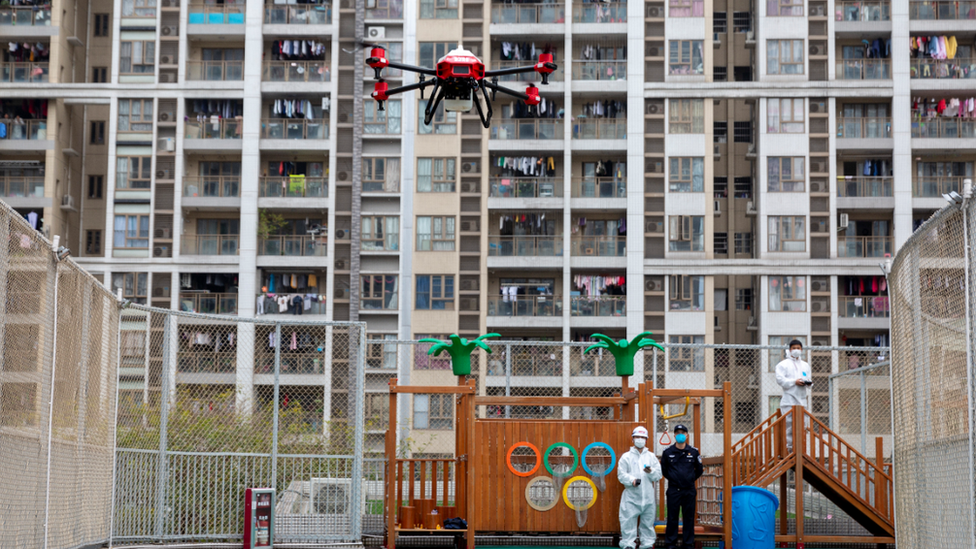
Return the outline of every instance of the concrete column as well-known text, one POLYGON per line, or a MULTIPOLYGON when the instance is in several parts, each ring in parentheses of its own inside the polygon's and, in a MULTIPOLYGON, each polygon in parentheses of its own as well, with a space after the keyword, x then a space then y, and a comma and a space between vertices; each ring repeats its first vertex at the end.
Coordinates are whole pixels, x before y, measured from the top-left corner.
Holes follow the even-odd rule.
MULTIPOLYGON (((643 54, 644 50, 644 2, 628 2, 627 47, 631 53, 627 65, 627 211, 626 215, 628 231, 626 244, 627 256, 626 280, 627 288, 627 338, 632 338, 644 330, 644 127, 644 93, 645 67, 643 54)), ((637 353, 633 385, 644 380, 643 353, 637 353)))
POLYGON ((909 30, 909 2, 891 2, 892 42, 891 53, 893 86, 892 109, 893 165, 893 194, 895 200, 893 226, 893 237, 894 249, 899 249, 912 233, 912 158, 911 135, 911 96, 909 30))

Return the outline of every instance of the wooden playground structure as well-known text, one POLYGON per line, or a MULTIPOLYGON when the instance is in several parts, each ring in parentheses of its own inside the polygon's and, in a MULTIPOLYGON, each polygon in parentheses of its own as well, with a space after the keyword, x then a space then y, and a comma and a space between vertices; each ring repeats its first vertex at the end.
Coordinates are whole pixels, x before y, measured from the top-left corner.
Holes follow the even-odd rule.
MULTIPOLYGON (((476 534, 565 534, 619 535, 618 507, 623 487, 612 470, 606 477, 606 488, 589 507, 584 525, 580 526, 568 501, 558 501, 547 510, 539 510, 527 501, 527 487, 538 476, 546 477, 549 463, 541 470, 542 450, 558 442, 574 448, 573 468, 582 448, 598 441, 610 446, 619 457, 630 448, 632 428, 642 424, 653 434, 657 408, 669 404, 687 404, 693 417, 692 426, 701 425, 701 405, 706 398, 721 398, 723 454, 704 459, 705 473, 699 481, 696 538, 717 539, 732 547, 732 487, 742 485, 765 487, 779 479, 781 509, 776 543, 797 544, 821 542, 894 544, 891 470, 889 464, 868 460, 801 407, 792 408, 793 438, 791 446, 786 441, 786 415, 775 413, 733 445, 732 440, 731 382, 716 390, 656 389, 648 382, 631 389, 628 377, 622 376, 621 392, 610 397, 547 397, 477 396, 474 383, 459 375, 457 386, 406 386, 390 380, 389 427, 386 433, 385 518, 388 549, 395 549, 398 536, 447 535, 464 538, 468 549, 474 549, 476 534), (396 457, 397 396, 401 394, 455 394, 455 459, 408 459, 396 457), (807 535, 804 531, 803 494, 804 482, 812 485, 872 533, 868 536, 807 535), (610 418, 598 420, 581 419, 553 420, 477 417, 478 406, 598 407, 611 409, 610 418), (512 470, 511 451, 517 446, 531 446, 537 453, 535 468, 523 475, 512 470), (788 516, 783 507, 788 500, 787 475, 792 469, 795 481, 796 533, 788 535, 788 516), (439 529, 444 519, 457 517, 466 520, 467 529, 439 529)), ((659 516, 665 519, 664 480, 659 483, 659 516)), ((700 429, 693 428, 691 444, 700 447, 700 429)), ((879 437, 877 456, 883 455, 879 437)))

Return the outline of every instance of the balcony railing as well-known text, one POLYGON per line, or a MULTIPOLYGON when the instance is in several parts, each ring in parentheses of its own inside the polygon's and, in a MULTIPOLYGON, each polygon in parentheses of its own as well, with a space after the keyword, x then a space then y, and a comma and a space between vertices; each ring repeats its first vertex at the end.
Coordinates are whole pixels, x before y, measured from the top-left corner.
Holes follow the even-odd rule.
POLYGON ((236 355, 236 351, 228 351, 212 352, 206 351, 202 352, 182 351, 178 352, 178 371, 181 373, 223 373, 234 374, 237 362, 236 355))
POLYGON ((205 61, 189 60, 187 63, 187 80, 208 81, 242 81, 244 61, 205 61))
POLYGON ((557 139, 563 139, 563 121, 559 119, 499 119, 492 123, 490 139, 503 140, 544 139, 548 140, 557 139))
POLYGON ((970 1, 938 0, 926 0, 922 1, 909 1, 910 19, 915 20, 972 20, 976 19, 976 2, 970 1))
POLYGON ((180 310, 190 312, 209 314, 221 314, 236 315, 238 310, 238 293, 226 293, 180 292, 180 310))
POLYGON ((626 119, 593 119, 577 118, 573 127, 573 139, 626 139, 627 126, 626 119))
POLYGON ((331 78, 331 71, 328 63, 324 61, 266 61, 263 66, 262 81, 269 82, 311 82, 315 83, 324 82, 329 82, 331 78))
POLYGON ((575 296, 571 298, 571 316, 580 317, 601 317, 626 316, 626 296, 575 296))
POLYGON ((913 182, 913 196, 918 197, 926 197, 941 198, 943 194, 947 194, 953 192, 961 193, 963 180, 970 176, 916 176, 913 182))
POLYGON ((46 132, 47 120, 22 120, 18 122, 13 119, 8 120, 0 120, 0 124, 6 124, 7 134, 6 140, 47 140, 46 132))
POLYGON ((322 177, 303 177, 262 177, 260 181, 259 197, 292 198, 301 198, 305 197, 328 198, 328 178, 322 177))
POLYGON ((518 296, 488 297, 488 316, 533 317, 557 317, 562 315, 562 300, 561 296, 543 295, 535 295, 531 296, 518 296))
POLYGON ((839 13, 842 21, 851 22, 878 21, 890 21, 890 2, 882 1, 838 0, 835 4, 836 11, 839 13))
POLYGON ((578 256, 622 257, 626 255, 626 236, 574 236, 572 239, 572 255, 578 256))
POLYGON ((912 137, 917 138, 972 138, 976 137, 976 120, 972 119, 942 118, 933 117, 921 119, 913 119, 912 124, 912 137))
POLYGON ((563 197, 562 179, 544 177, 534 178, 497 177, 490 180, 490 197, 507 198, 540 198, 563 197))
POLYGON ((329 139, 329 127, 326 119, 262 119, 261 132, 260 138, 265 139, 315 140, 329 139))
POLYGON ((30 6, 5 6, 0 9, 0 26, 51 26, 51 6, 40 7, 30 6))
POLYGON ((863 138, 891 138, 891 118, 887 117, 838 117, 837 122, 837 133, 838 138, 848 139, 863 138))
POLYGON ((868 198, 893 197, 893 192, 892 188, 893 182, 892 177, 873 177, 869 176, 847 177, 842 176, 838 178, 837 187, 837 192, 839 197, 852 198, 868 198))
POLYGON ((836 80, 884 80, 891 79, 891 65, 890 60, 884 59, 846 59, 838 61, 836 67, 836 80))
POLYGON ((850 236, 846 237, 838 237, 838 257, 843 258, 883 258, 887 254, 893 254, 893 245, 891 237, 883 236, 850 236))
POLYGON ((403 0, 377 0, 374 7, 365 9, 365 16, 366 20, 403 20, 403 0))
POLYGON ((890 314, 889 300, 887 296, 839 296, 839 300, 840 316, 844 318, 888 318, 890 314))
MULTIPOLYGON (((538 61, 534 60, 493 60, 491 70, 495 70, 529 66, 533 65, 538 61)), ((538 83, 540 79, 538 73, 534 72, 522 73, 499 76, 499 81, 506 82, 533 82, 538 83)), ((558 82, 564 80, 564 71, 563 64, 557 61, 557 69, 549 77, 549 82, 558 82)))
POLYGON ((182 237, 182 255, 215 256, 234 256, 238 254, 240 239, 240 235, 190 235, 182 237))
POLYGON ((207 177, 191 177, 184 178, 184 197, 217 198, 232 198, 240 196, 240 176, 211 176, 207 177))
POLYGON ((4 63, 0 72, 0 77, 3 83, 45 83, 49 81, 49 62, 12 62, 10 63, 4 63))
POLYGON ((557 257, 563 255, 563 240, 561 236, 508 236, 490 235, 489 240, 489 256, 498 257, 557 257))
POLYGON ((976 58, 933 59, 929 58, 912 58, 911 63, 910 77, 914 79, 976 79, 976 71, 972 70, 973 65, 976 64, 976 58))
POLYGON ((202 120, 190 120, 186 121, 184 138, 191 139, 241 139, 242 121, 239 119, 219 119, 216 121, 211 121, 207 118, 202 120))
POLYGON ((573 80, 590 81, 607 81, 626 80, 627 61, 573 61, 572 66, 573 73, 572 74, 573 80))
POLYGON ((616 2, 604 3, 574 3, 573 8, 573 23, 618 23, 627 22, 627 2, 616 2))
POLYGON ((332 2, 325 2, 317 5, 270 5, 265 8, 264 24, 272 24, 311 25, 331 24, 332 20, 332 2))
POLYGON ((626 198, 626 180, 617 179, 612 177, 578 177, 573 179, 572 192, 572 198, 626 198))
MULTIPOLYGON (((323 374, 325 361, 322 353, 308 353, 301 350, 291 352, 287 347, 283 347, 280 353, 280 374, 284 375, 307 374, 323 374)), ((269 348, 267 353, 256 354, 254 362, 254 374, 275 374, 275 355, 274 350, 269 348)), ((319 315, 325 314, 325 302, 317 303, 312 302, 311 309, 302 313, 319 315)), ((279 312, 277 306, 273 311, 269 311, 265 307, 265 314, 289 314, 279 312)), ((321 423, 321 413, 315 414, 308 415, 316 415, 321 423)))
POLYGON ((525 3, 523 4, 497 4, 492 6, 491 23, 502 24, 552 24, 565 22, 565 5, 550 3, 525 3))
POLYGON ((245 24, 245 6, 243 2, 239 4, 191 4, 188 8, 188 23, 191 24, 245 24))
POLYGON ((273 235, 266 239, 260 239, 258 255, 265 256, 290 256, 321 257, 327 254, 327 238, 323 236, 317 237, 308 235, 278 236, 273 235))
POLYGON ((0 180, 0 196, 7 198, 44 198, 44 176, 2 176, 0 180))

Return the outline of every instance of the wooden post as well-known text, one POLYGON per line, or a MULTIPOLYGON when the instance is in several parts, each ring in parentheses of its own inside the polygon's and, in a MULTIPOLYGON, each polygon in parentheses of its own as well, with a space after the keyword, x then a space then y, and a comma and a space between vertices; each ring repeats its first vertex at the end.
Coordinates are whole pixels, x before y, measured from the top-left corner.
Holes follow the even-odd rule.
MULTIPOLYGON (((460 460, 467 447, 466 437, 467 423, 467 399, 470 395, 462 395, 456 399, 455 430, 455 509, 457 517, 467 518, 466 481, 466 464, 460 460)), ((458 376, 458 386, 466 385, 465 376, 458 376)))
MULTIPOLYGON (((621 419, 628 421, 635 421, 634 406, 634 401, 629 401, 623 405, 622 410, 621 419)), ((621 376, 622 383, 621 386, 621 396, 627 395, 630 391, 629 382, 629 376, 621 376)))
MULTIPOLYGON (((466 540, 468 549, 474 549, 476 525, 474 509, 475 505, 474 497, 475 475, 475 423, 476 417, 474 404, 475 400, 473 393, 464 395, 466 407, 467 430, 466 441, 466 473, 467 483, 466 496, 468 512, 466 516, 467 525, 466 540)), ((474 388, 474 379, 468 383, 474 388)))
POLYGON ((887 492, 887 483, 884 476, 883 445, 883 437, 876 437, 876 465, 878 470, 875 476, 875 492, 876 496, 875 507, 878 512, 890 520, 893 517, 888 517, 887 492))
POLYGON ((726 547, 732 547, 732 518, 731 514, 732 508, 732 499, 731 495, 732 485, 732 470, 731 449, 732 445, 731 402, 731 382, 727 381, 723 384, 723 456, 723 538, 726 547))
POLYGON ((793 417, 793 448, 796 455, 795 459, 796 531, 797 549, 804 549, 804 504, 803 497, 804 491, 803 476, 804 462, 806 458, 805 443, 805 415, 803 406, 793 406, 791 410, 793 417))
POLYGON ((387 549, 395 549, 397 530, 396 526, 397 512, 397 497, 398 486, 396 470, 397 470, 396 440, 397 394, 393 392, 398 380, 394 378, 389 381, 390 388, 389 401, 389 420, 386 438, 387 472, 386 471, 387 497, 386 509, 387 513, 387 533, 388 537, 387 544, 387 549))

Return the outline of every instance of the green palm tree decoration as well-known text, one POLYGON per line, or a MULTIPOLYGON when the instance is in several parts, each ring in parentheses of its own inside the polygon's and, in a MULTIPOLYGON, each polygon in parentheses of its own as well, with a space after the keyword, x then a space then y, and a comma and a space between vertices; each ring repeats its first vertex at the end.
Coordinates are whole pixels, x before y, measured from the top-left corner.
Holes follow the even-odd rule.
POLYGON ((501 337, 496 333, 489 333, 470 341, 455 334, 449 336, 450 341, 443 341, 432 338, 425 338, 420 340, 421 343, 435 343, 428 351, 428 355, 439 356, 441 352, 446 351, 451 355, 453 374, 457 376, 469 375, 471 371, 470 355, 476 348, 480 347, 490 354, 491 350, 483 339, 501 337))
POLYGON ((616 375, 621 376, 630 376, 634 374, 634 359, 637 352, 644 347, 655 347, 663 352, 664 350, 655 340, 648 338, 653 333, 648 331, 635 336, 629 343, 625 338, 616 343, 612 338, 602 334, 592 334, 592 338, 602 341, 592 345, 585 350, 584 354, 593 349, 608 349, 615 359, 616 375))

